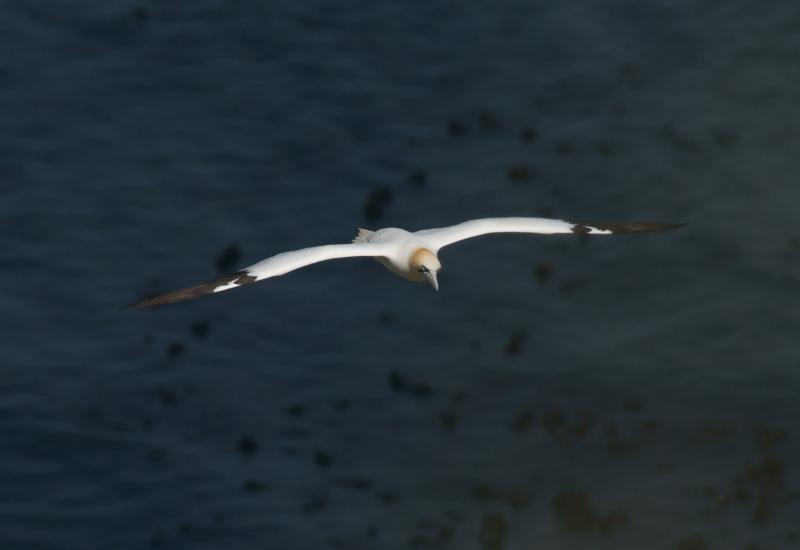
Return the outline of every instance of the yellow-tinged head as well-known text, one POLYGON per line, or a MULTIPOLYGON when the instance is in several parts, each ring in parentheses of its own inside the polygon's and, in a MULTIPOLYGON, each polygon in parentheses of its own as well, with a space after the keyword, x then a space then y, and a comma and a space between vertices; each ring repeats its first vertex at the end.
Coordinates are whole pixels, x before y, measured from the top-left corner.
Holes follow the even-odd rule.
POLYGON ((421 280, 427 280, 434 289, 438 291, 438 284, 437 275, 441 268, 441 264, 436 256, 431 250, 423 248, 419 248, 412 253, 410 262, 410 266, 412 273, 419 273, 421 280))

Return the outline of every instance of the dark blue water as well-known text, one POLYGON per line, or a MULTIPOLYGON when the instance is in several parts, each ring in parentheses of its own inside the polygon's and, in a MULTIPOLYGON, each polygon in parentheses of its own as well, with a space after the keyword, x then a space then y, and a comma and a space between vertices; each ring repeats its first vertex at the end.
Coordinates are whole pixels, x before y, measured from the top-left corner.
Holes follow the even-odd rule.
POLYGON ((243 548, 293 549, 792 548, 800 541, 799 423, 800 233, 797 221, 800 157, 800 7, 791 2, 547 2, 511 1, 491 4, 332 2, 4 2, 0 7, 0 264, 2 360, 0 391, 0 549, 243 548), (150 311, 118 310, 135 299, 213 278, 226 249, 231 271, 283 250, 350 240, 358 227, 420 229, 503 215, 548 215, 584 220, 657 220, 689 223, 680 232, 611 238, 496 236, 464 242, 442 252, 441 292, 404 282, 369 260, 330 262, 237 291, 150 311))

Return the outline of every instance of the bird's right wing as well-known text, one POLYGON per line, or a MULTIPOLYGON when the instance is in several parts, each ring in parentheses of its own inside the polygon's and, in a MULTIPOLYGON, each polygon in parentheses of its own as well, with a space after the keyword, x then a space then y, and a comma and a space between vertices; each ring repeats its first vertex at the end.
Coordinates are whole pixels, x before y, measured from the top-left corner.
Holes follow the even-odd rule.
POLYGON ((391 254, 393 250, 391 246, 384 243, 359 242, 350 244, 325 245, 281 253, 261 261, 236 273, 220 277, 205 283, 136 302, 126 307, 139 308, 160 305, 189 299, 234 288, 284 274, 306 266, 328 260, 353 257, 373 257, 391 254))
POLYGON ((682 224, 653 223, 645 222, 621 223, 581 223, 555 219, 527 217, 509 217, 505 218, 488 218, 472 220, 456 225, 442 228, 421 230, 415 233, 437 251, 443 247, 456 242, 482 235, 496 233, 569 234, 601 234, 634 233, 660 231, 680 227, 682 224))

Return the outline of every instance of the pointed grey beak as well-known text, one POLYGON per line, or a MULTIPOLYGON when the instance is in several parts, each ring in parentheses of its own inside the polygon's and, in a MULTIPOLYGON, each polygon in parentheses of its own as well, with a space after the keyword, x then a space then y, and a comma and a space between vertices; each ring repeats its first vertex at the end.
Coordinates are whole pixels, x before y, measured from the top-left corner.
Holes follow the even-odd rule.
POLYGON ((438 291, 437 271, 433 271, 427 270, 423 272, 424 276, 434 289, 434 290, 438 291))

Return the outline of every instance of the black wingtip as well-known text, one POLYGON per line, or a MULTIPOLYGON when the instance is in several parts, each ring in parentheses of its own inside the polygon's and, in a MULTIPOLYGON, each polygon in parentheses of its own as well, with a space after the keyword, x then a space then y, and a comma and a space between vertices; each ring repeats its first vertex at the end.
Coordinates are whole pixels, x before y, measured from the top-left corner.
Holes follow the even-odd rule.
POLYGON ((152 297, 143 299, 126 305, 120 306, 120 310, 135 309, 140 309, 158 305, 162 303, 170 303, 166 301, 162 302, 158 301, 163 296, 152 296, 152 297))
POLYGON ((144 299, 125 305, 119 307, 120 310, 129 309, 143 308, 148 306, 148 302, 156 298, 155 296, 151 298, 144 299))
POLYGON ((631 222, 629 223, 575 223, 572 229, 573 233, 584 234, 591 233, 593 229, 604 231, 609 231, 614 234, 619 233, 635 233, 658 232, 676 229, 687 225, 682 223, 641 222, 631 222))
POLYGON ((241 271, 233 274, 224 276, 202 284, 159 295, 144 299, 122 307, 120 309, 136 309, 157 306, 186 300, 213 293, 221 286, 232 285, 239 286, 255 282, 257 278, 246 271, 241 271))

